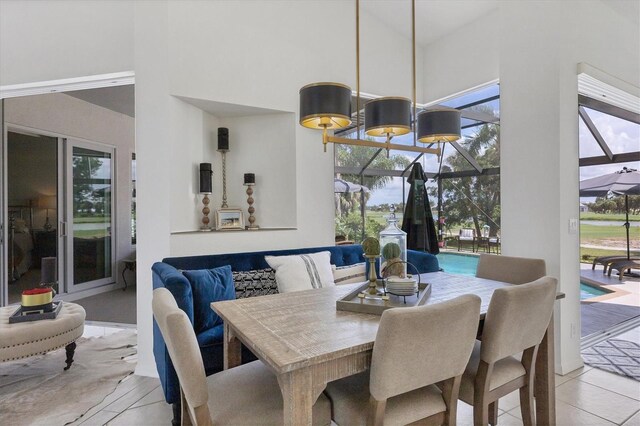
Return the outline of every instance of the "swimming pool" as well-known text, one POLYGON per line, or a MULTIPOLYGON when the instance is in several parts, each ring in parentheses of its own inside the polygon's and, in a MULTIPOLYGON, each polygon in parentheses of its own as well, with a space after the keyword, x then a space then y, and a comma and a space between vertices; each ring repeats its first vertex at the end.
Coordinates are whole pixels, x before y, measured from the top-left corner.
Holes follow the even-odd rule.
POLYGON ((437 255, 440 266, 445 272, 466 275, 475 276, 478 260, 478 256, 449 253, 441 253, 437 255))
POLYGON ((583 300, 603 295, 609 293, 607 292, 583 282, 580 282, 580 300, 583 300))
MULTIPOLYGON (((437 255, 440 266, 445 272, 464 275, 475 276, 478 260, 478 256, 450 253, 441 253, 437 255)), ((583 282, 580 282, 580 300, 583 300, 607 294, 608 292, 595 287, 583 282)))

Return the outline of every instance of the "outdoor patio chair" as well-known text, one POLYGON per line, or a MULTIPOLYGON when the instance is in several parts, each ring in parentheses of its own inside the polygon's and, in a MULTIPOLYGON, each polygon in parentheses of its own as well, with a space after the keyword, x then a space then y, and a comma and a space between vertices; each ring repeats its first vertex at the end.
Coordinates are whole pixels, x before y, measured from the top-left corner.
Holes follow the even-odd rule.
POLYGON ((488 239, 488 249, 489 253, 492 253, 494 248, 496 254, 500 254, 501 250, 501 244, 500 237, 501 236, 498 235, 494 236, 490 236, 488 239))
POLYGON ((472 251, 475 252, 476 234, 475 229, 469 228, 463 228, 459 230, 458 241, 458 251, 462 250, 461 249, 462 243, 466 243, 471 242, 472 247, 472 251))
POLYGON ((640 260, 640 257, 630 257, 629 259, 625 256, 604 256, 596 257, 593 261, 592 266, 592 270, 595 270, 596 265, 599 264, 603 265, 604 269, 603 270, 603 274, 607 273, 608 269, 610 269, 610 265, 616 262, 620 262, 628 260, 636 260, 640 260))
POLYGON ((624 260, 617 261, 610 264, 608 271, 608 275, 610 278, 611 273, 614 269, 619 271, 619 279, 621 282, 626 271, 630 272, 632 268, 633 269, 640 269, 640 260, 628 259, 624 258, 624 260))

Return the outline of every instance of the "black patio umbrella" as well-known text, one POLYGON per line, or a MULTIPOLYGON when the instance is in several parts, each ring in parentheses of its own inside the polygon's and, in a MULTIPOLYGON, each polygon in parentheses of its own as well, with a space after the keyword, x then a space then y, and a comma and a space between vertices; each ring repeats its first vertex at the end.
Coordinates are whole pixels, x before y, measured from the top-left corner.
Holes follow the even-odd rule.
POLYGON ((436 230, 425 184, 426 180, 422 167, 419 163, 415 163, 407 180, 410 186, 407 202, 403 217, 402 230, 407 233, 407 248, 431 253, 432 254, 438 254, 439 250, 436 230))
POLYGON ((634 169, 624 168, 620 171, 585 180, 580 182, 580 196, 605 196, 610 193, 617 195, 625 195, 625 200, 626 220, 624 224, 626 229, 627 249, 627 259, 630 259, 629 216, 628 195, 640 195, 640 172, 634 169))

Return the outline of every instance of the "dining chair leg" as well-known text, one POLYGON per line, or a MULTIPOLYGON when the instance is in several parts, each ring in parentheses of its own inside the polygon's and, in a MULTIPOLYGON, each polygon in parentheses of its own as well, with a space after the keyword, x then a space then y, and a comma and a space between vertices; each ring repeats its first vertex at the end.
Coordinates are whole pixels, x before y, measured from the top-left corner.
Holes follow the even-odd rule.
POLYGON ((535 361, 538 350, 538 345, 525 350, 521 359, 526 371, 526 385, 520 388, 519 392, 521 411, 524 426, 531 426, 535 423, 534 416, 534 390, 535 368, 535 361))
POLYGON ((498 402, 497 400, 488 405, 488 420, 489 424, 493 426, 497 425, 498 413, 498 402))
POLYGON ((447 408, 444 417, 443 425, 450 426, 455 426, 457 422, 457 405, 459 394, 459 390, 462 376, 457 376, 443 382, 442 394, 447 408))
POLYGON ((489 392, 489 384, 493 368, 493 364, 488 364, 484 361, 481 360, 478 366, 474 386, 474 426, 486 426, 489 422, 489 403, 487 399, 487 396, 489 392))
POLYGON ((374 398, 370 395, 369 406, 369 410, 367 418, 367 426, 382 426, 384 423, 384 417, 386 406, 386 401, 379 401, 374 398))
POLYGON ((181 425, 184 426, 192 426, 193 424, 191 417, 191 414, 189 413, 188 402, 187 402, 181 387, 180 389, 181 397, 181 425))
POLYGON ((484 404, 474 404, 474 426, 484 426, 488 425, 488 418, 489 420, 488 411, 488 405, 484 404))
POLYGON ((532 426, 534 423, 533 400, 534 401, 533 397, 532 386, 527 385, 519 389, 521 412, 524 426, 532 426))

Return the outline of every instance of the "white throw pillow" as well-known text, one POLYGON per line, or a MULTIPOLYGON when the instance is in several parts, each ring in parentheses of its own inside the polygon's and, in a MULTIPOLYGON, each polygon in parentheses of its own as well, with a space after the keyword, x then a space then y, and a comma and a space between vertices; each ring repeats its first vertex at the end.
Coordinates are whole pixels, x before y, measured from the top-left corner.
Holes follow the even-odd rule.
POLYGON ((280 256, 265 256, 265 259, 269 266, 275 270, 277 286, 280 293, 284 293, 318 288, 322 288, 335 286, 330 261, 330 251, 298 255, 280 256))
POLYGON ((366 280, 366 265, 364 262, 356 264, 338 267, 332 264, 334 283, 337 285, 365 282, 366 280))

